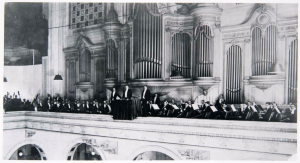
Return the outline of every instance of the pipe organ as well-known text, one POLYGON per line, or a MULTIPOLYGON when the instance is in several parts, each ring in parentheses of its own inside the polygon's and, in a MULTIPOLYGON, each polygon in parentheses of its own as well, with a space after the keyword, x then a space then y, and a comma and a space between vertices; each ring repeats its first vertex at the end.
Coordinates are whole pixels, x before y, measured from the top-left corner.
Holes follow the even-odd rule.
POLYGON ((211 30, 209 26, 205 25, 200 27, 199 26, 197 33, 195 45, 196 63, 196 76, 199 77, 211 77, 213 73, 213 64, 212 59, 213 61, 212 54, 213 56, 212 49, 212 45, 211 30))
POLYGON ((68 93, 74 94, 73 93, 75 92, 76 76, 76 65, 75 60, 71 60, 73 61, 70 61, 68 66, 67 69, 68 70, 67 72, 68 78, 67 76, 68 88, 68 93))
POLYGON ((276 26, 272 25, 268 27, 267 27, 264 35, 261 29, 257 27, 254 28, 252 32, 252 75, 254 76, 263 75, 267 75, 271 66, 276 63, 276 45, 277 31, 276 26))
POLYGON ((298 41, 297 39, 291 42, 289 50, 288 67, 288 103, 297 103, 297 81, 298 57, 298 41))
POLYGON ((175 70, 179 70, 184 78, 190 78, 191 76, 191 45, 190 36, 186 33, 177 33, 173 35, 172 40, 172 71, 175 70))
POLYGON ((79 64, 79 74, 80 82, 90 82, 91 78, 91 55, 90 51, 85 49, 81 53, 79 64))
POLYGON ((151 4, 138 4, 138 10, 136 18, 133 23, 133 27, 134 33, 133 31, 134 39, 133 50, 134 66, 134 70, 135 78, 138 79, 161 78, 162 70, 162 55, 163 51, 162 44, 162 35, 163 37, 162 28, 162 16, 159 12, 156 2, 151 4))
POLYGON ((107 42, 107 65, 106 74, 106 78, 111 78, 116 79, 117 77, 117 73, 118 67, 117 69, 118 63, 118 49, 116 47, 114 40, 110 39, 108 39, 107 42))
POLYGON ((227 67, 226 72, 226 101, 229 103, 236 103, 236 104, 241 102, 241 95, 242 97, 241 91, 242 85, 241 87, 242 75, 242 51, 240 47, 236 45, 232 45, 229 49, 226 54, 226 63, 227 67))

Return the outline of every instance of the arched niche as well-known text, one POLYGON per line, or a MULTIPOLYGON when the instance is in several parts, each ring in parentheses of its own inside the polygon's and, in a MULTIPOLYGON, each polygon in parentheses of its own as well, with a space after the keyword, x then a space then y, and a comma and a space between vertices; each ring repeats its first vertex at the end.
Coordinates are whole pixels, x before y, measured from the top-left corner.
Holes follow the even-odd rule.
POLYGON ((134 159, 135 161, 139 161, 141 160, 145 161, 160 160, 175 160, 173 159, 169 156, 163 153, 155 151, 148 151, 140 154, 135 158, 134 159))
POLYGON ((140 156, 144 155, 145 153, 148 154, 150 152, 162 153, 160 154, 162 157, 169 158, 172 160, 182 160, 182 158, 174 152, 169 149, 166 148, 161 146, 154 145, 151 145, 147 146, 143 146, 132 152, 127 159, 128 160, 136 160, 140 158, 140 156), (164 156, 165 155, 167 156, 164 156))
POLYGON ((80 52, 79 59, 79 78, 80 82, 90 82, 91 80, 91 53, 88 49, 84 49, 80 52))
POLYGON ((68 153, 67 158, 68 161, 73 160, 89 160, 98 161, 103 160, 101 155, 104 155, 99 150, 91 145, 89 145, 85 143, 77 143, 70 149, 68 153))
POLYGON ((21 146, 14 151, 9 158, 9 160, 47 160, 47 158, 42 148, 37 145, 33 144, 26 144, 21 146))

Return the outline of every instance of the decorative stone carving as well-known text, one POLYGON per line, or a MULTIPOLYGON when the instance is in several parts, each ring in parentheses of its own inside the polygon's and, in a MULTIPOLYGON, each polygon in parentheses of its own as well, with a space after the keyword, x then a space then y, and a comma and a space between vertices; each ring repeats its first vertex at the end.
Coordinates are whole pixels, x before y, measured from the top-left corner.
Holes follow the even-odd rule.
POLYGON ((30 131, 26 130, 25 133, 25 137, 28 138, 33 136, 33 134, 34 136, 36 132, 32 131, 30 131))
POLYGON ((255 86, 263 91, 264 91, 272 86, 271 84, 256 84, 255 86))
POLYGON ((100 148, 100 149, 109 153, 110 154, 118 154, 118 142, 116 141, 110 141, 108 140, 99 142, 98 144, 97 139, 90 139, 84 138, 83 137, 82 142, 92 146, 96 148, 100 148))
POLYGON ((210 153, 209 151, 201 150, 185 149, 178 149, 178 153, 182 156, 186 158, 188 160, 210 160, 210 153))
POLYGON ((243 32, 237 32, 226 34, 225 34, 222 36, 226 39, 230 38, 243 37, 250 36, 250 32, 248 31, 249 32, 245 31, 241 31, 243 32))

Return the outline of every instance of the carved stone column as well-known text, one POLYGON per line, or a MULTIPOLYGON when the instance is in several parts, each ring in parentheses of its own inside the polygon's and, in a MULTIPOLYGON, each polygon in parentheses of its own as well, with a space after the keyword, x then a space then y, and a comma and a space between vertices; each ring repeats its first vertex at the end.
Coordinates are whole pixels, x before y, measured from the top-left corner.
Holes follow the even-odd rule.
MULTIPOLYGON (((112 75, 108 74, 106 75, 106 79, 108 80, 113 80, 120 81, 121 79, 121 58, 120 51, 121 53, 120 46, 120 34, 122 25, 118 20, 118 16, 115 10, 114 9, 114 5, 112 4, 109 12, 107 17, 107 21, 105 23, 103 28, 105 32, 106 43, 109 40, 113 40, 117 49, 118 49, 118 63, 113 63, 116 64, 117 64, 117 79, 116 79, 109 77, 109 79, 107 77, 112 75)), ((107 61, 110 59, 108 55, 107 60, 107 61)), ((108 66, 107 68, 109 68, 108 66)), ((107 48, 108 50, 108 47, 107 48)))

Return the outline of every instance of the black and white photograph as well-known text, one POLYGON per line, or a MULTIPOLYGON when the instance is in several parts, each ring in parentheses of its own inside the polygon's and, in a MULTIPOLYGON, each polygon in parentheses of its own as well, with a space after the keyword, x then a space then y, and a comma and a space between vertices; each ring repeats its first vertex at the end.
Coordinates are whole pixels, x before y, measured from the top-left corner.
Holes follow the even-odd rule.
POLYGON ((297 135, 298 45, 298 1, 232 1, 228 2, 198 1, 97 1, 93 0, 80 2, 50 2, 13 2, 7 1, 2 3, 1 9, 3 13, 1 41, 4 53, 0 63, 3 75, 1 109, 2 140, 0 154, 2 161, 12 160, 69 161, 77 160, 98 161, 151 161, 155 160, 220 161, 297 161, 297 135))

